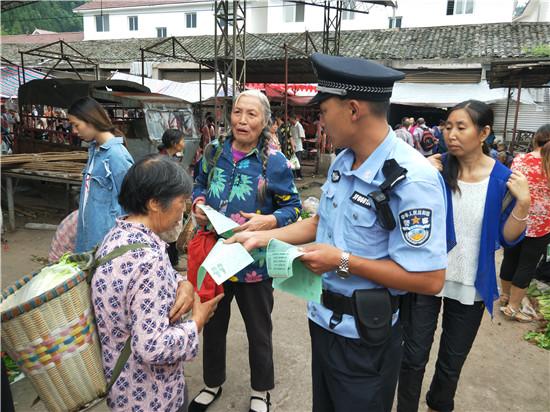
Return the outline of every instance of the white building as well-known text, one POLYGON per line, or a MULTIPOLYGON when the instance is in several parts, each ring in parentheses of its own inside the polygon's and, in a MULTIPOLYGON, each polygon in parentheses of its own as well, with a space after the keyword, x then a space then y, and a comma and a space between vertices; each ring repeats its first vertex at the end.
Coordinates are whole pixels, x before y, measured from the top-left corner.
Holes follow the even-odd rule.
POLYGON ((101 40, 112 39, 165 37, 176 36, 192 36, 208 34, 212 34, 214 29, 213 6, 213 1, 190 1, 164 0, 148 1, 139 0, 135 1, 93 1, 77 7, 74 12, 83 15, 84 40, 101 40))
MULTIPOLYGON (((368 11, 368 14, 343 11, 341 30, 356 30, 381 29, 395 27, 421 27, 492 23, 518 21, 550 21, 550 0, 396 0, 397 8, 370 4, 352 0, 344 1, 345 8, 368 11)), ((126 1, 94 0, 78 7, 74 11, 84 16, 84 40, 94 40, 180 36, 212 35, 215 29, 213 1, 187 0, 136 0, 126 1)), ((281 0, 247 0, 247 31, 251 33, 285 33, 323 30, 324 8, 318 6, 281 0)), ((308 3, 315 3, 315 0, 309 0, 308 3)), ((324 1, 317 1, 321 6, 324 1)))

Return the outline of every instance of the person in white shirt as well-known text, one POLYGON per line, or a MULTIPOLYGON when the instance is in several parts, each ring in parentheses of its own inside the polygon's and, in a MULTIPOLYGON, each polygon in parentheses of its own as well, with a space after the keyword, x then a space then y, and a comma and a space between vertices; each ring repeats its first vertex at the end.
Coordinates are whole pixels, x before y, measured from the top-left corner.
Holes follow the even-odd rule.
MULTIPOLYGON (((303 157, 303 139, 305 139, 305 132, 303 127, 297 118, 296 114, 291 114, 290 121, 292 125, 291 130, 291 140, 292 148, 298 159, 301 165, 303 157)), ((301 167, 294 170, 296 180, 302 180, 301 167)))

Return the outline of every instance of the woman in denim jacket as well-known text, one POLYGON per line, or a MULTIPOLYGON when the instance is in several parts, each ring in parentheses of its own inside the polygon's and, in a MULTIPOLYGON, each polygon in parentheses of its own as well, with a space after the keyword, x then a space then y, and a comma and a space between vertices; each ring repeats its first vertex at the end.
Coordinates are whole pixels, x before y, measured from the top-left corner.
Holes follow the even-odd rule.
POLYGON ((83 173, 83 178, 80 195, 76 244, 75 251, 80 252, 90 250, 100 243, 109 230, 114 226, 116 217, 122 215, 123 211, 118 201, 118 196, 124 176, 133 163, 133 159, 123 144, 123 133, 114 126, 102 106, 92 98, 86 97, 76 101, 69 109, 68 114, 69 121, 82 140, 90 143, 87 163, 83 173))
MULTIPOLYGON (((301 203, 288 162, 282 153, 269 148, 271 136, 269 131, 270 105, 265 95, 255 89, 243 92, 235 99, 231 115, 231 134, 205 150, 199 174, 196 178, 193 194, 194 203, 193 212, 199 226, 208 224, 205 214, 195 205, 205 203, 242 225, 237 230, 267 230, 288 225, 298 219, 301 209, 301 203)), ((252 251, 255 261, 224 284, 225 297, 219 303, 217 312, 204 330, 203 375, 206 386, 190 405, 189 412, 204 411, 220 396, 225 377, 226 336, 230 315, 231 300, 235 297, 246 326, 249 345, 249 358, 251 374, 251 411, 264 412, 269 410, 269 392, 274 386, 274 379, 271 312, 273 307, 273 295, 272 280, 268 277, 265 262, 265 250, 252 251)))

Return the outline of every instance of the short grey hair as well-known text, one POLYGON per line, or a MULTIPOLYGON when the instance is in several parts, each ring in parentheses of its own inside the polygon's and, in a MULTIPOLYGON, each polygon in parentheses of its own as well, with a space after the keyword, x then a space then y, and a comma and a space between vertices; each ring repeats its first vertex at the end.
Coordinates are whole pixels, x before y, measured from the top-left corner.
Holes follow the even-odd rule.
POLYGON ((263 115, 264 121, 264 128, 270 126, 271 120, 271 110, 269 101, 265 94, 260 91, 256 89, 249 89, 251 90, 246 90, 239 93, 235 98, 233 104, 235 105, 242 96, 248 96, 253 97, 258 99, 261 105, 261 110, 263 115))

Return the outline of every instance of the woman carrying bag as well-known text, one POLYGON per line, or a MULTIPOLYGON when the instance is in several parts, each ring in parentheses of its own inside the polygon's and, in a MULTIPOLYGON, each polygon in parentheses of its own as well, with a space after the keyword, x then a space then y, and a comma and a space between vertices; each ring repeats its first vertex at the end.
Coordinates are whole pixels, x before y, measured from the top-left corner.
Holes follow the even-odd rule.
MULTIPOLYGON (((238 95, 234 101, 231 117, 231 133, 205 151, 199 173, 195 180, 193 212, 198 225, 207 226, 208 220, 197 204, 206 204, 242 225, 235 231, 246 230, 253 231, 270 229, 287 225, 297 220, 302 209, 298 192, 294 184, 292 172, 283 153, 269 148, 270 134, 269 128, 270 106, 266 96, 255 90, 248 90, 238 95)), ((205 386, 190 404, 189 411, 204 411, 220 396, 225 379, 226 337, 230 316, 231 300, 235 297, 245 324, 249 345, 249 359, 251 374, 251 399, 250 410, 260 412, 269 411, 270 399, 269 391, 274 388, 274 378, 271 313, 273 306, 273 295, 272 280, 268 277, 265 262, 265 249, 253 252, 254 262, 223 284, 225 297, 221 300, 216 313, 204 331, 203 371, 205 386)))
POLYGON ((114 227, 107 233, 96 254, 96 259, 106 258, 119 248, 134 244, 142 244, 142 247, 111 258, 97 267, 91 285, 93 303, 101 345, 103 366, 107 379, 111 379, 128 340, 131 350, 128 360, 107 395, 107 406, 114 411, 145 411, 186 412, 188 403, 187 387, 184 375, 184 363, 197 357, 201 329, 212 315, 221 296, 202 304, 194 294, 192 285, 180 274, 171 267, 165 244, 158 235, 173 228, 181 218, 192 187, 192 180, 183 169, 164 156, 148 155, 131 167, 121 185, 119 200, 128 215, 117 218, 114 227), (182 317, 191 310, 189 319, 182 317))

